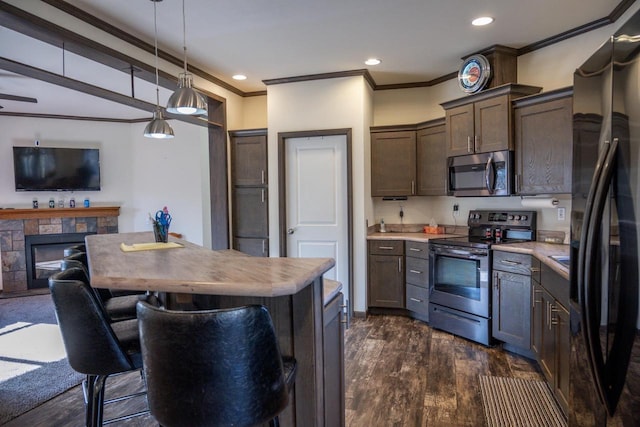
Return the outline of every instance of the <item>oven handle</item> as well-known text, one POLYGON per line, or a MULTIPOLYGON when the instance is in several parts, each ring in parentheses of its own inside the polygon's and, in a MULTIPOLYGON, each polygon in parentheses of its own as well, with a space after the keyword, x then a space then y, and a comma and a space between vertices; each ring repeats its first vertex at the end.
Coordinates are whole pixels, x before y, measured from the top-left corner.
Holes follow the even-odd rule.
POLYGON ((432 248, 431 250, 434 256, 443 255, 453 256, 455 255, 462 256, 468 259, 475 259, 484 258, 488 256, 488 254, 485 250, 479 253, 466 250, 448 248, 444 249, 438 248, 439 249, 432 248))

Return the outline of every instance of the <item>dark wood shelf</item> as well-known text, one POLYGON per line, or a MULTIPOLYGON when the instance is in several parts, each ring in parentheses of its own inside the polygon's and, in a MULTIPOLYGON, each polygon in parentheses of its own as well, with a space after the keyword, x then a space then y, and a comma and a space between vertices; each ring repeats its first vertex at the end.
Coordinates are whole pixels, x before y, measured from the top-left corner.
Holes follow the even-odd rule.
POLYGON ((84 207, 68 208, 50 208, 28 209, 0 209, 0 220, 36 219, 49 218, 89 217, 102 217, 119 216, 120 206, 97 206, 85 208, 84 207))

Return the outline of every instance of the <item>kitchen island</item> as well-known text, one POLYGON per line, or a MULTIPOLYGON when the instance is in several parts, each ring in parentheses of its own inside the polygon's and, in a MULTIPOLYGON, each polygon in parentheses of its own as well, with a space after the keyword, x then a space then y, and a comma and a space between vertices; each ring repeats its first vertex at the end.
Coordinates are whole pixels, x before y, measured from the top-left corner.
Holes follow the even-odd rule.
POLYGON ((294 391, 288 407, 280 416, 281 426, 324 426, 325 394, 333 392, 324 388, 323 274, 336 264, 331 258, 251 258, 232 250, 214 251, 186 241, 171 238, 170 242, 177 243, 183 247, 126 252, 120 247, 153 242, 153 233, 144 232, 86 236, 86 243, 92 287, 128 290, 141 290, 165 293, 170 299, 187 294, 200 296, 200 308, 222 308, 261 303, 267 307, 272 317, 282 353, 297 358, 298 368, 294 391), (208 307, 202 307, 203 301, 208 307))

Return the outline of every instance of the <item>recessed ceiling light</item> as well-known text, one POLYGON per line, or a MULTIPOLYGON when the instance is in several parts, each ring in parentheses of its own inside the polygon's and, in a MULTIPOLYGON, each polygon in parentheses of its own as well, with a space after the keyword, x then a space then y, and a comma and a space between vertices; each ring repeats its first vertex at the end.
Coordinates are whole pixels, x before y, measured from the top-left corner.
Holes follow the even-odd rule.
POLYGON ((479 17, 475 19, 472 21, 472 25, 477 26, 484 26, 489 24, 493 22, 494 18, 487 16, 482 16, 484 17, 479 17))
POLYGON ((237 74, 232 76, 232 78, 236 80, 246 80, 247 78, 247 76, 242 74, 237 74))
POLYGON ((369 58, 371 59, 367 59, 364 63, 367 65, 374 66, 372 65, 377 65, 381 63, 381 60, 376 58, 369 58))

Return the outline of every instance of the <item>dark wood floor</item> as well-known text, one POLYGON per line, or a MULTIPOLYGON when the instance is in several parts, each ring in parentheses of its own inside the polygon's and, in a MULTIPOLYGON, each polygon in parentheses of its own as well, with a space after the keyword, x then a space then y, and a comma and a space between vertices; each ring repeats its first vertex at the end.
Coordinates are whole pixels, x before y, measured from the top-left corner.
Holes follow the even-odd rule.
MULTIPOLYGON (((421 426, 485 426, 478 375, 492 375, 531 379, 542 379, 536 364, 525 358, 493 348, 488 348, 431 328, 421 322, 398 316, 370 316, 366 319, 354 319, 346 335, 346 424, 351 427, 396 426, 416 427, 421 426)), ((11 421, 6 427, 61 426, 83 426, 84 414, 81 387, 76 387, 11 421)), ((138 373, 131 373, 107 380, 107 394, 114 396, 142 386, 142 382, 138 373)), ((112 404, 113 408, 107 408, 107 417, 125 413, 145 403, 138 397, 134 402, 112 404)), ((158 426, 149 415, 110 425, 117 426, 158 426)))

